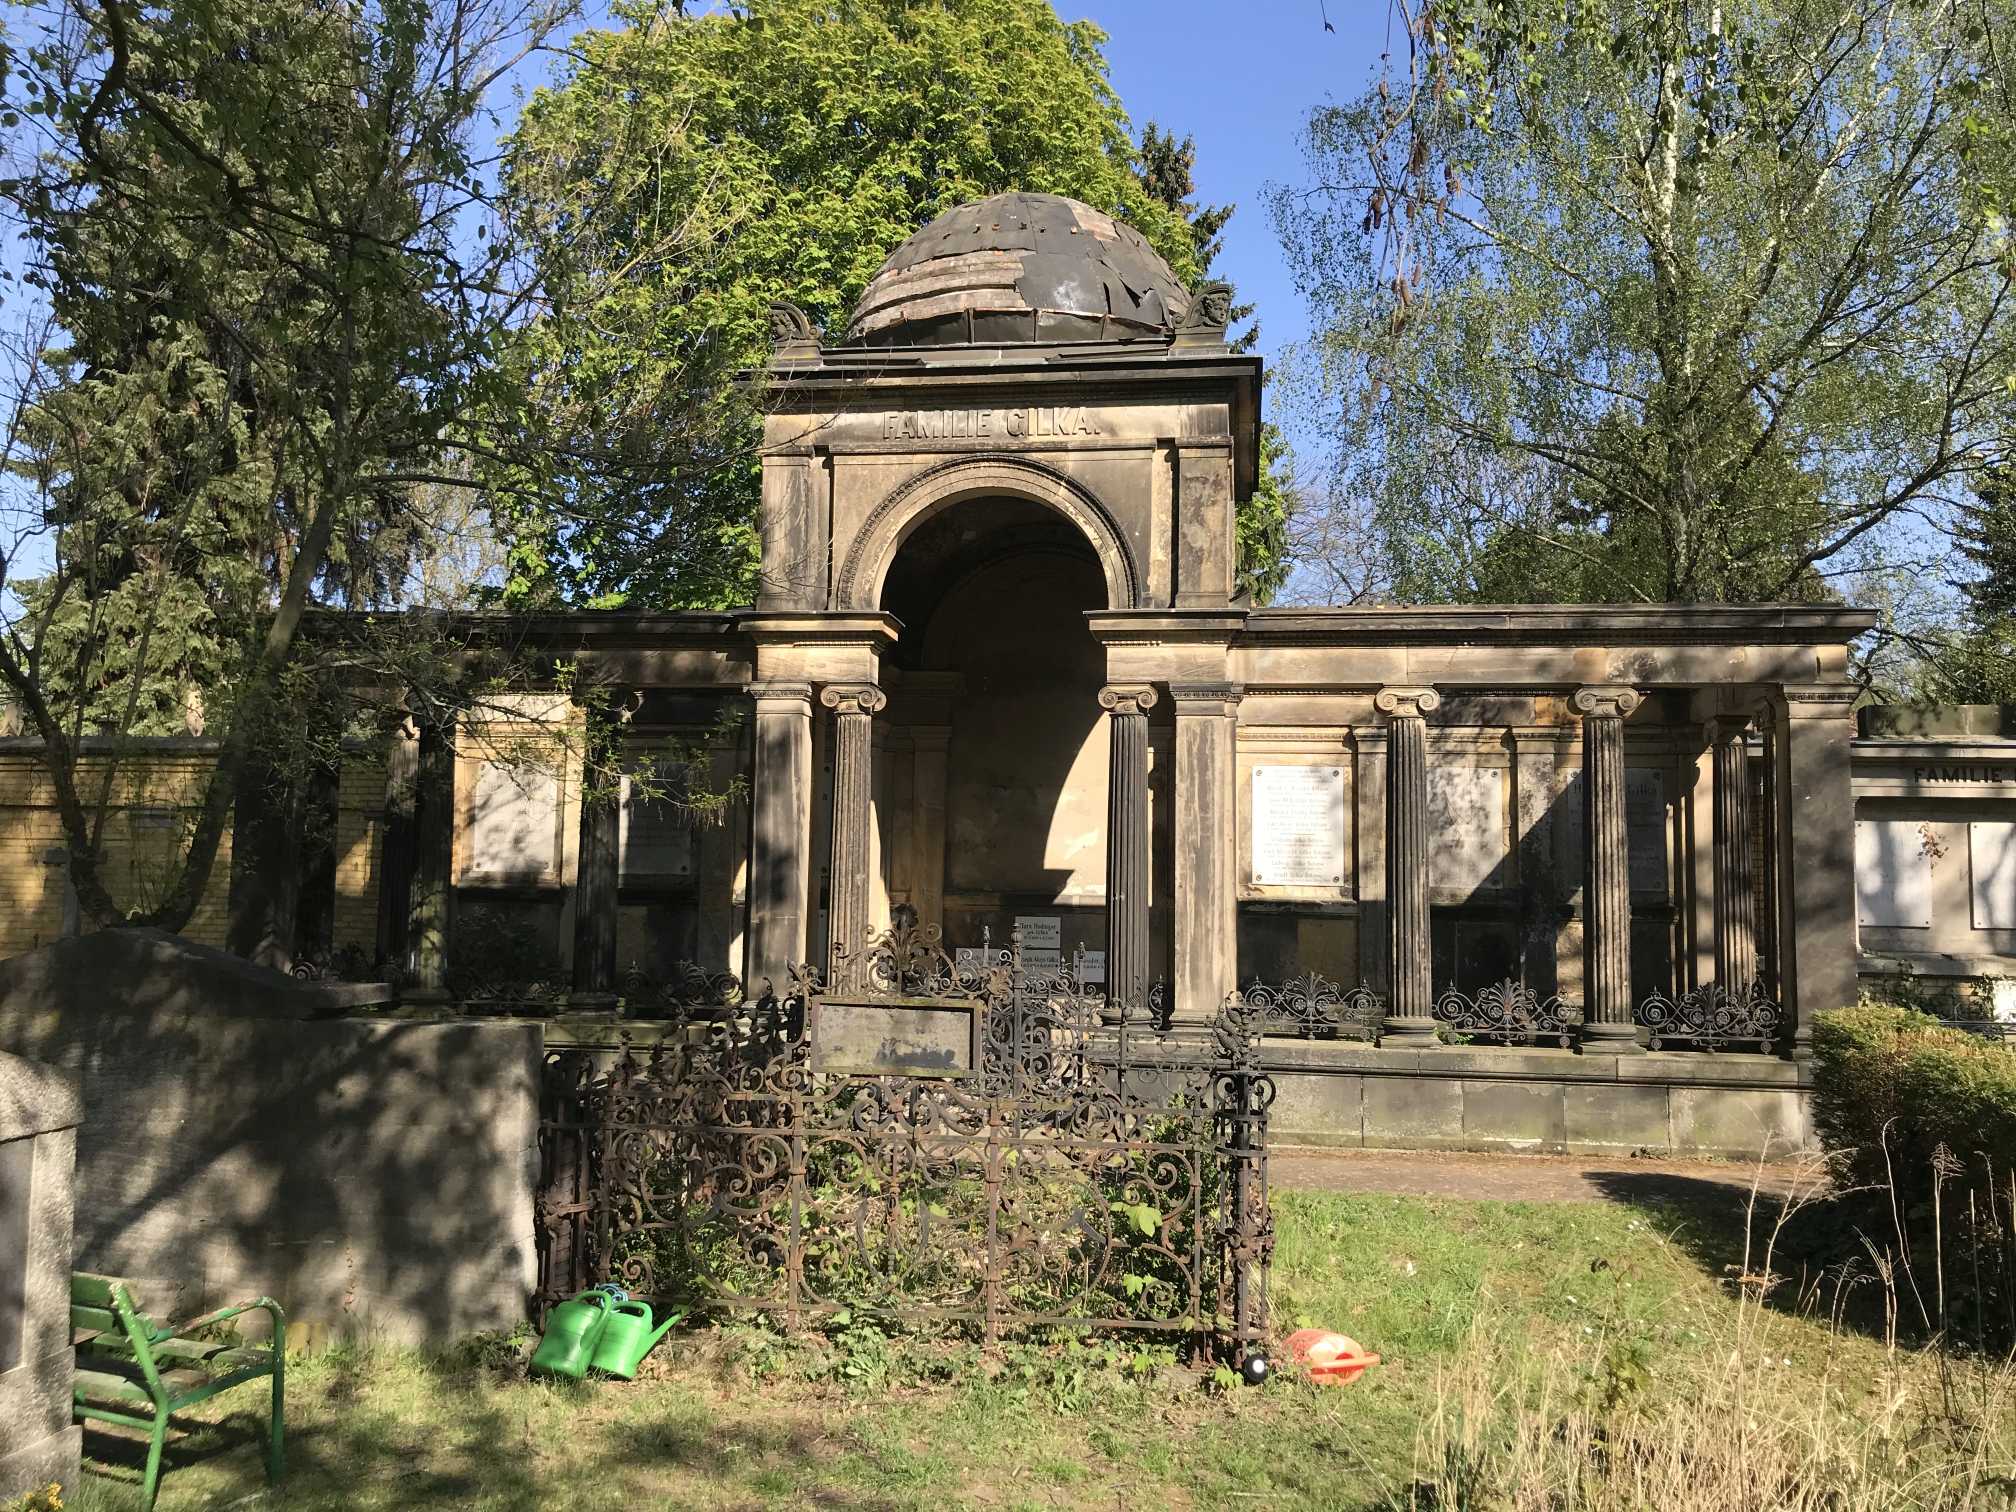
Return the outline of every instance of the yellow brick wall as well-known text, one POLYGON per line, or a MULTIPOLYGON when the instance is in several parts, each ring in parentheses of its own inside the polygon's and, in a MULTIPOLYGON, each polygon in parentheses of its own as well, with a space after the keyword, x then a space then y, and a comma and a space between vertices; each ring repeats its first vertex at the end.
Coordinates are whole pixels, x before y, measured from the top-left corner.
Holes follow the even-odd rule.
MULTIPOLYGON (((113 897, 126 907, 148 906, 168 882, 185 833, 187 814, 197 799, 213 758, 201 751, 129 753, 119 764, 104 832, 102 874, 113 897), (155 814, 168 820, 165 828, 148 822, 155 814)), ((64 842, 48 777, 37 755, 0 751, 0 958, 20 953, 60 937, 63 920, 64 881, 62 869, 44 858, 64 842)), ((227 825, 202 898, 183 933, 203 943, 222 945, 227 931, 232 836, 227 825)), ((94 799, 104 775, 103 762, 88 757, 79 765, 79 791, 94 799)))

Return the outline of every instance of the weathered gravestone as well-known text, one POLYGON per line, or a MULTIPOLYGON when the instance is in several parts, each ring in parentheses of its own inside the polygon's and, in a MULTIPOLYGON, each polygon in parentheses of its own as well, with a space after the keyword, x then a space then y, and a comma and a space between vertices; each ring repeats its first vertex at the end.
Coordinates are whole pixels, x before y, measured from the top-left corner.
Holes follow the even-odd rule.
POLYGON ((0 1052, 0 1504, 56 1481, 68 1492, 77 1485, 81 1431, 72 1421, 73 1358, 69 1322, 75 1140, 81 1105, 73 1080, 53 1068, 0 1052))

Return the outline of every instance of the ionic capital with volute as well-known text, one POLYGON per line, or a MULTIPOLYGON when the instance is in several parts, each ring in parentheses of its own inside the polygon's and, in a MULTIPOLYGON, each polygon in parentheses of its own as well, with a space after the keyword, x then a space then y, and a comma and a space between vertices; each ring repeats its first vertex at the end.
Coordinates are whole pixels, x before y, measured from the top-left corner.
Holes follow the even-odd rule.
POLYGON ((1626 685, 1589 685, 1577 689, 1571 697, 1571 706, 1575 712, 1585 717, 1603 717, 1620 718, 1628 716, 1642 704, 1643 696, 1633 687, 1626 685))
POLYGON ((1116 684, 1103 687, 1097 697, 1101 707, 1117 715, 1134 715, 1143 714, 1158 702, 1158 693, 1151 684, 1116 684))
POLYGON ((1374 699, 1376 710, 1390 719, 1422 717, 1440 707, 1441 695, 1433 687, 1387 687, 1379 690, 1374 699))
POLYGON ((876 684, 830 684, 821 689, 820 702, 842 715, 850 714, 871 715, 886 707, 888 695, 876 684))

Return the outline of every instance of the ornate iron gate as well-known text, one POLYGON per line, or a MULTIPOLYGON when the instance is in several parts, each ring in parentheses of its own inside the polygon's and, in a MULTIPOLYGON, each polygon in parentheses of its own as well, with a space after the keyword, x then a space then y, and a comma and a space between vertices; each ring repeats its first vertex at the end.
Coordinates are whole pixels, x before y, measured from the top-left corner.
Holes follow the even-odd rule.
POLYGON ((802 973, 789 990, 680 1027, 654 1049, 568 1050, 548 1054, 541 1133, 540 1307, 603 1280, 664 1304, 769 1313, 788 1328, 847 1310, 971 1326, 989 1341, 1018 1328, 1047 1325, 1188 1333, 1242 1358, 1264 1338, 1271 1229, 1264 1134, 1274 1086, 1258 1067, 1259 1014, 1235 997, 1210 1025, 1164 1027, 1079 985, 1073 973, 1025 969, 1019 948, 988 953, 978 968, 958 968, 929 931, 902 920, 862 956, 841 958, 832 989, 802 973))

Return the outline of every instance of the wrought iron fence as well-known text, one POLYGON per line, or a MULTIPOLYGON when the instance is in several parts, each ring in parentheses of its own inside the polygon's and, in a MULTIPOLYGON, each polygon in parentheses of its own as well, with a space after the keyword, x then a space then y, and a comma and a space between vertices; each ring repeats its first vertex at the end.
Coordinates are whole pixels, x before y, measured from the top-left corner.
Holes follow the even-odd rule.
POLYGON ((1270 1037, 1317 1039, 1358 1039, 1377 1046, 1386 1006, 1376 993, 1362 985, 1347 989, 1315 972, 1274 984, 1254 981, 1241 990, 1241 997, 1257 1017, 1261 1034, 1270 1037))
POLYGON ((1713 982, 1675 997, 1657 990, 1636 1008, 1634 1021, 1647 1030, 1649 1047, 1655 1051, 1670 1048, 1726 1049, 1733 1046, 1752 1045, 1768 1055, 1782 1037, 1784 1012, 1759 982, 1734 989, 1713 982))
POLYGON ((1264 1339, 1271 1226, 1264 1137, 1274 1085, 1258 1068, 1259 1014, 1235 997, 1210 1025, 1156 1029, 1145 1006, 1111 1005, 1065 971, 1024 971, 1016 945, 963 968, 908 917, 857 957, 837 951, 833 987, 802 971, 782 996, 766 995, 669 1037, 648 1052, 558 1051, 548 1055, 541 1129, 540 1306, 606 1279, 667 1305, 766 1312, 788 1328, 848 1309, 974 1327, 985 1339, 1043 1324, 1185 1333, 1242 1357, 1264 1339))
POLYGON ((1555 1041, 1562 1049, 1574 1046, 1583 1020, 1582 1008, 1551 994, 1544 996, 1522 982, 1509 979, 1487 986, 1471 995, 1450 988, 1437 997, 1432 1016, 1452 1033, 1496 1043, 1530 1045, 1543 1040, 1555 1041))

